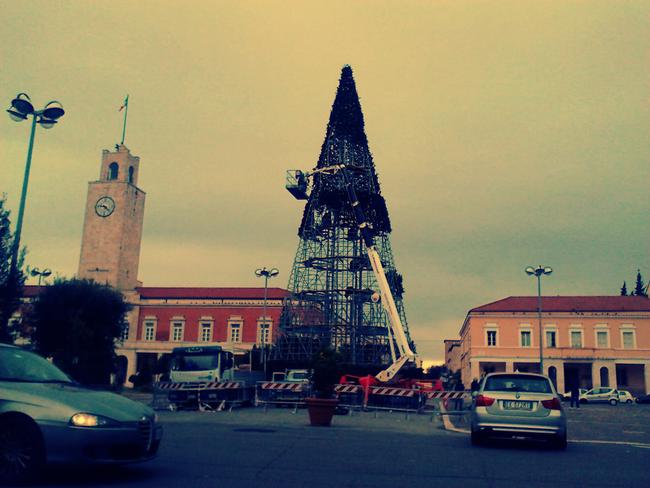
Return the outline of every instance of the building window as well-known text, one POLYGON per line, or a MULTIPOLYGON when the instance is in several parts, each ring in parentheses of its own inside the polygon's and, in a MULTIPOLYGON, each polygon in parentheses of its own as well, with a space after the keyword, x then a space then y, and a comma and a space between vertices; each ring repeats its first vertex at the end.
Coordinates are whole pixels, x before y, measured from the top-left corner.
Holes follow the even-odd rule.
POLYGON ((258 322, 258 331, 257 344, 270 344, 270 340, 272 327, 270 322, 258 322))
POLYGON ((200 327, 200 336, 199 340, 202 342, 208 342, 212 341, 212 323, 210 322, 201 322, 200 327))
POLYGON ((572 348, 581 348, 583 347, 582 342, 582 331, 580 330, 571 330, 570 333, 570 343, 572 348))
POLYGON ((126 342, 129 338, 129 322, 125 319, 122 324, 122 329, 120 337, 121 342, 126 342))
POLYGON ((520 346, 523 347, 529 347, 533 346, 531 341, 532 339, 530 330, 520 330, 520 346))
POLYGON ((242 324, 233 322, 229 324, 229 334, 230 342, 237 343, 241 342, 241 325, 242 324))
POLYGON ((144 326, 143 339, 146 341, 151 341, 155 340, 156 321, 145 321, 144 326))
POLYGON ((635 341, 635 330, 622 330, 621 332, 622 342, 621 340, 623 349, 635 349, 636 346, 635 341))
POLYGON ((119 166, 117 162, 113 162, 109 165, 108 180, 116 180, 118 177, 119 170, 119 166))
POLYGON ((497 331, 495 330, 487 330, 486 333, 486 345, 490 347, 497 346, 497 331))
POLYGON ((596 347, 599 348, 609 348, 609 335, 607 330, 597 330, 596 333, 596 347))
POLYGON ((132 184, 133 182, 134 171, 134 167, 132 166, 130 166, 128 172, 128 182, 132 184))
POLYGON ((557 346, 557 334, 556 330, 546 330, 546 347, 549 348, 556 348, 557 346))
POLYGON ((180 321, 174 321, 173 323, 172 321, 171 341, 175 342, 179 342, 183 341, 184 326, 184 322, 180 321))

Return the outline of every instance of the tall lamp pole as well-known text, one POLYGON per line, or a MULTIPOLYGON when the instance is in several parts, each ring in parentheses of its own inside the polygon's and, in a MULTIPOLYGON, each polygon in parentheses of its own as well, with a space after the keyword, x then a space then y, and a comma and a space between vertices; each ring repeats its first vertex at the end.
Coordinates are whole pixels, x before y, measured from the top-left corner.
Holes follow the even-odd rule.
POLYGON ((34 268, 29 271, 30 275, 34 277, 38 275, 38 286, 42 285, 41 284, 41 279, 49 277, 52 273, 52 271, 48 268, 42 269, 44 270, 39 270, 39 268, 34 268))
POLYGON ((32 121, 24 177, 14 239, 12 248, 10 268, 10 277, 16 276, 17 271, 19 250, 25 203, 28 185, 31 163, 35 132, 36 123, 39 123, 43 128, 48 129, 52 128, 57 122, 59 118, 63 116, 65 112, 60 103, 56 101, 49 101, 42 110, 35 110, 28 95, 24 93, 20 93, 11 101, 11 107, 7 111, 11 119, 17 122, 27 120, 31 115, 32 121))
POLYGON ((267 271, 266 267, 255 270, 255 275, 258 277, 264 277, 264 290, 263 313, 263 317, 261 327, 260 336, 262 348, 263 367, 265 378, 267 371, 266 347, 267 337, 267 333, 268 327, 266 314, 267 308, 267 302, 268 280, 273 277, 279 275, 279 270, 275 268, 268 270, 267 271))
POLYGON ((550 275, 553 271, 551 267, 539 265, 535 268, 529 265, 524 271, 530 276, 537 276, 538 294, 537 308, 539 327, 539 353, 540 373, 544 375, 543 356, 543 343, 542 314, 541 282, 541 275, 550 275))

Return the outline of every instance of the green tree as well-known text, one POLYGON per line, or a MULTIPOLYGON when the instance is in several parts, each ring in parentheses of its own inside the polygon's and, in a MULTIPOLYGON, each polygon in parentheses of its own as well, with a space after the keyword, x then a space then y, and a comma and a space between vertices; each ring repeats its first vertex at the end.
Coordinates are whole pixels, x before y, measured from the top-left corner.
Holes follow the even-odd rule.
POLYGON ((644 283, 640 270, 637 270, 637 274, 636 278, 635 289, 632 295, 648 297, 647 290, 644 283))
POLYGON ((10 226, 10 211, 5 208, 6 195, 0 195, 0 342, 9 343, 13 342, 12 337, 12 331, 9 330, 9 321, 14 313, 19 307, 23 291, 25 276, 22 271, 25 252, 24 248, 21 250, 15 272, 11 273, 11 257, 14 240, 14 236, 11 231, 10 226))
POLYGON ((627 296, 628 294, 627 288, 626 286, 626 282, 624 281, 620 291, 620 295, 623 296, 627 296))
POLYGON ((125 316, 131 306, 125 302, 121 293, 107 285, 101 285, 89 280, 72 279, 70 280, 57 280, 53 285, 46 287, 34 303, 32 323, 35 329, 32 339, 37 351, 44 356, 53 358, 54 363, 82 384, 108 384, 115 362, 115 341, 120 337, 125 316))

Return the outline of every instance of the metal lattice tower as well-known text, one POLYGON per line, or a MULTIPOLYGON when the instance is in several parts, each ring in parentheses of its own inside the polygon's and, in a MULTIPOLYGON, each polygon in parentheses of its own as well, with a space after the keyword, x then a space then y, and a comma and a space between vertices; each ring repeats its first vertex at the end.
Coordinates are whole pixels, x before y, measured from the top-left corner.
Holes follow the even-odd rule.
MULTIPOLYGON (((300 239, 288 285, 291 295, 285 305, 281 321, 281 332, 274 355, 276 359, 296 362, 308 360, 323 347, 330 347, 340 352, 348 362, 361 365, 383 365, 391 363, 387 315, 380 304, 373 301, 372 296, 378 289, 340 174, 316 173, 310 183, 308 196, 301 172, 293 172, 299 181, 288 179, 287 189, 298 198, 307 200, 298 233, 300 239)), ((376 245, 404 327, 410 342, 402 298, 403 293, 402 280, 395 267, 389 237, 391 226, 385 201, 380 192, 380 187, 364 129, 364 120, 351 68, 346 65, 342 70, 339 86, 332 108, 324 142, 316 169, 338 164, 346 164, 361 204, 372 226, 376 245)))

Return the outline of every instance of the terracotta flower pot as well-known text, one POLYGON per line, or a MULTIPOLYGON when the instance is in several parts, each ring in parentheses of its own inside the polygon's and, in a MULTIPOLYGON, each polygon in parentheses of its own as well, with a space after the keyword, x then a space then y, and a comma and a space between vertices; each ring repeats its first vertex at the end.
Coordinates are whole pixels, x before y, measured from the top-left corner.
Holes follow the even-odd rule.
POLYGON ((331 399, 315 398, 306 398, 305 402, 307 406, 311 425, 314 426, 330 426, 336 408, 339 402, 339 400, 335 398, 331 399))

